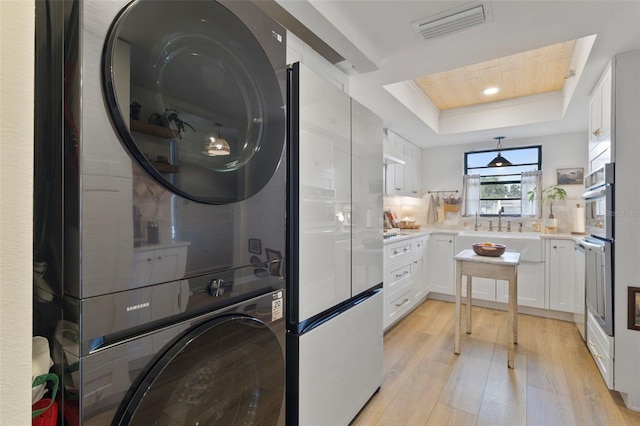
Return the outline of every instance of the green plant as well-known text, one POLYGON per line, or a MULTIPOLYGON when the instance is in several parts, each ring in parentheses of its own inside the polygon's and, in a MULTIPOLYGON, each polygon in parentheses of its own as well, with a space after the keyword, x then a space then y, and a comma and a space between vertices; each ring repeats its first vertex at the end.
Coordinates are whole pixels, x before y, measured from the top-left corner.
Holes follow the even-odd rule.
MULTIPOLYGON (((542 207, 546 201, 549 205, 550 213, 549 218, 552 219, 554 218, 553 211, 553 203, 557 200, 562 200, 566 199, 567 195, 566 191, 562 188, 557 185, 551 185, 542 189, 540 199, 539 201, 542 207)), ((537 192, 535 187, 533 190, 528 191, 528 197, 529 201, 534 201, 535 197, 536 199, 537 192)))
POLYGON ((188 123, 180 119, 178 111, 174 109, 169 109, 167 108, 164 113, 153 113, 149 118, 149 122, 156 125, 164 127, 171 128, 171 122, 173 124, 178 133, 179 138, 182 138, 182 134, 185 130, 187 126, 195 132, 195 129, 188 123))

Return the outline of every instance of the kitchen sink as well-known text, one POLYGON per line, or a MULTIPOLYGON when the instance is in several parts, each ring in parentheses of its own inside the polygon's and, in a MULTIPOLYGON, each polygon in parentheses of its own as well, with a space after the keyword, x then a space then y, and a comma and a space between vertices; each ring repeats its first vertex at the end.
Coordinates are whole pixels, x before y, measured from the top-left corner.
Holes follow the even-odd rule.
POLYGON ((521 261, 534 262, 543 262, 543 242, 538 233, 498 232, 476 231, 464 231, 459 233, 456 238, 455 249, 457 253, 465 249, 471 249, 474 243, 492 242, 493 243, 502 244, 506 246, 506 251, 517 252, 521 254, 521 261))
POLYGON ((383 231, 383 238, 386 239, 390 239, 396 237, 406 236, 410 234, 406 233, 400 232, 389 232, 385 231, 384 233, 383 231))
POLYGON ((478 231, 463 231, 458 234, 461 236, 469 236, 486 238, 490 239, 494 238, 517 239, 540 239, 540 234, 537 232, 500 232, 478 231))

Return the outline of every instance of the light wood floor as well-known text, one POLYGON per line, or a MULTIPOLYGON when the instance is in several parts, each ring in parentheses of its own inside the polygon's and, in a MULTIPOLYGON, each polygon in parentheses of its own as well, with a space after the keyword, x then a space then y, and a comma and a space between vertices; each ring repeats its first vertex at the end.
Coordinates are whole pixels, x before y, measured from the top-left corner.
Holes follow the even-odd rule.
POLYGON ((353 421, 351 425, 493 425, 612 425, 640 425, 640 414, 626 408, 619 394, 608 390, 574 323, 520 314, 514 369, 507 368, 507 312, 473 306, 473 332, 469 336, 463 331, 460 356, 453 354, 455 316, 453 303, 428 300, 384 335, 384 381, 381 388, 353 421))

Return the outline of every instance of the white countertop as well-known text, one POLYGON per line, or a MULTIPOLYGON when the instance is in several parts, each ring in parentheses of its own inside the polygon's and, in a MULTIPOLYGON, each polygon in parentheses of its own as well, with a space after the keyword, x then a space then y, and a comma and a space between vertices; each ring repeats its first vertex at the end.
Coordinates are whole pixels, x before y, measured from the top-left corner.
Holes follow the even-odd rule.
POLYGON ((510 266, 511 265, 518 265, 520 262, 520 253, 514 252, 506 252, 499 256, 494 257, 488 256, 482 256, 478 255, 471 249, 466 249, 454 256, 454 260, 460 260, 473 262, 480 263, 485 263, 510 266))
MULTIPOLYGON (((405 229, 395 228, 391 230, 397 233, 395 236, 384 239, 384 244, 396 242, 412 238, 435 234, 441 234, 458 236, 461 233, 465 233, 465 235, 471 235, 476 231, 472 231, 461 229, 425 228, 415 229, 405 229)), ((566 233, 550 234, 538 233, 537 237, 543 240, 550 239, 570 239, 579 242, 587 235, 566 233)), ((512 232, 508 233, 504 232, 499 232, 477 231, 478 235, 486 236, 491 235, 495 235, 495 237, 503 237, 518 238, 518 232, 512 232)), ((532 238, 530 233, 528 231, 526 238, 532 238)))

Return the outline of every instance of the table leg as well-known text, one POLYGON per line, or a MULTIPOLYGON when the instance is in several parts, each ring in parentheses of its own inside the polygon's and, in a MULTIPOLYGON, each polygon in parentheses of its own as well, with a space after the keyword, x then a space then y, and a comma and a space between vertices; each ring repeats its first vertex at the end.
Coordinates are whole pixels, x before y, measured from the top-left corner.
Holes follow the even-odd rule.
POLYGON ((456 320, 455 327, 454 354, 460 354, 460 348, 461 326, 462 328, 461 319, 461 306, 462 270, 460 261, 456 261, 456 307, 455 316, 456 320))
POLYGON ((513 330, 514 336, 514 344, 517 344, 518 340, 517 335, 518 337, 518 287, 517 270, 517 266, 514 270, 514 282, 515 280, 514 289, 514 326, 513 330))
POLYGON ((472 300, 472 275, 467 275, 467 291, 466 314, 466 330, 467 334, 471 334, 472 330, 472 300))
POLYGON ((514 349, 516 338, 517 316, 516 312, 517 302, 517 280, 514 272, 509 280, 508 315, 508 368, 514 368, 514 349))

